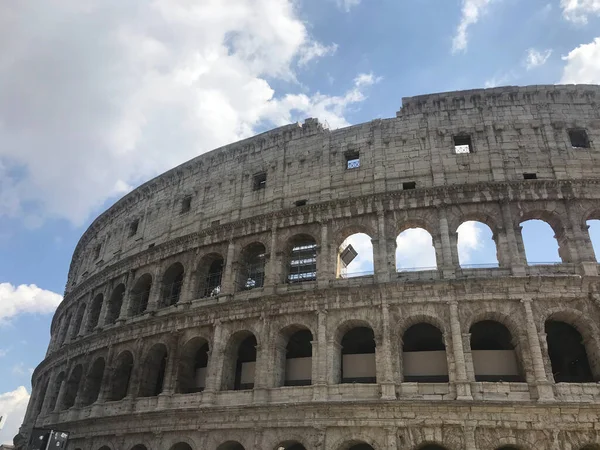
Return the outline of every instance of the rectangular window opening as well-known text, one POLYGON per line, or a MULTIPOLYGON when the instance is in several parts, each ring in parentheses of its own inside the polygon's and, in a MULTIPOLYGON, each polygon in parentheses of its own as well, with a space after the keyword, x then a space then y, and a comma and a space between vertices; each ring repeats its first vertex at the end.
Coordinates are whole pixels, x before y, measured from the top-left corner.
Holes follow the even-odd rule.
POLYGON ((253 177, 253 190, 256 191, 260 190, 265 189, 266 185, 267 176, 266 172, 260 172, 262 173, 255 174, 253 177))
POLYGON ((409 190, 416 189, 416 182, 412 181, 410 182, 405 182, 402 184, 403 188, 403 190, 409 190))
POLYGON ((183 214, 189 212, 191 209, 191 205, 192 197, 190 196, 188 196, 182 199, 181 214, 183 214))
POLYGON ((586 130, 582 129, 572 129, 567 131, 568 132, 572 148, 589 148, 590 146, 589 139, 586 130))
POLYGON ((344 154, 345 156, 346 166, 346 170, 348 170, 360 168, 360 155, 358 151, 349 151, 344 154))
POLYGON ((137 219, 130 223, 129 232, 129 237, 135 236, 137 234, 139 226, 139 219, 137 219))
POLYGON ((305 206, 307 204, 307 200, 305 199, 301 200, 299 200, 295 202, 295 206, 298 207, 305 206))
POLYGON ((537 179, 537 174, 535 173, 524 173, 523 176, 524 179, 527 180, 533 180, 537 179))
POLYGON ((101 244, 98 244, 94 249, 94 260, 95 260, 99 259, 101 250, 101 244))
POLYGON ((464 154, 473 153, 473 149, 471 137, 472 136, 466 135, 453 136, 454 144, 454 148, 455 154, 464 154))

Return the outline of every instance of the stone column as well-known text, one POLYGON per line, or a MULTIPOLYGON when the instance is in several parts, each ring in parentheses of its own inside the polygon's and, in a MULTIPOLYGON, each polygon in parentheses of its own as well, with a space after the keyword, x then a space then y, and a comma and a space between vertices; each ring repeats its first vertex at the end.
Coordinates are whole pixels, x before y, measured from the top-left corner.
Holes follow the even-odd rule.
POLYGON ((43 416, 53 411, 48 411, 50 399, 53 396, 49 395, 53 392, 54 385, 56 384, 57 372, 55 369, 51 374, 49 379, 48 386, 45 397, 42 400, 42 404, 40 410, 40 415, 43 416))
POLYGON ((330 243, 331 236, 329 236, 329 223, 326 221, 321 221, 321 228, 320 247, 317 256, 317 283, 320 288, 325 288, 329 286, 331 280, 335 279, 337 258, 337 248, 334 243, 330 243))
POLYGON ((472 400, 472 396, 470 386, 467 379, 466 368, 463 343, 458 311, 458 305, 456 301, 449 302, 451 332, 453 352, 456 371, 456 380, 457 400, 472 400))
POLYGON ((552 386, 547 379, 538 333, 534 318, 531 303, 531 299, 526 298, 521 300, 525 310, 526 326, 526 331, 529 343, 535 380, 535 385, 538 396, 538 401, 554 401, 554 396, 552 386))
POLYGON ((256 348, 256 355, 255 374, 253 396, 253 403, 265 403, 267 399, 269 383, 269 374, 273 372, 272 367, 274 363, 274 349, 272 344, 269 340, 270 332, 269 319, 265 316, 261 316, 261 323, 259 340, 260 344, 256 348))
POLYGON ((464 434, 465 450, 477 450, 476 442, 475 437, 475 430, 476 428, 474 423, 470 423, 468 422, 464 429, 464 434))
POLYGON ((396 429, 392 427, 386 427, 386 449, 389 450, 398 450, 397 440, 396 429))
POLYGON ((313 401, 325 401, 327 398, 327 369, 328 365, 327 344, 327 310, 320 309, 317 313, 317 333, 316 340, 313 340, 312 378, 313 390, 313 401))
POLYGON ((391 342, 390 331, 390 321, 388 304, 386 299, 382 298, 381 308, 382 332, 381 341, 376 349, 376 363, 377 381, 381 386, 381 398, 385 400, 396 400, 396 394, 392 366, 391 342))
POLYGON ((97 325, 96 325, 95 329, 101 329, 105 326, 106 318, 108 313, 110 300, 110 295, 113 288, 112 283, 108 283, 110 284, 106 287, 105 287, 102 293, 103 295, 103 299, 99 316, 97 325))
POLYGON ((235 290, 235 277, 234 268, 235 248, 235 244, 233 240, 230 240, 228 244, 226 260, 224 273, 223 273, 221 294, 232 295, 235 290))
POLYGON ((177 371, 179 364, 179 349, 182 347, 178 345, 180 334, 182 333, 178 332, 176 333, 172 333, 169 340, 167 360, 162 391, 160 395, 172 395, 175 391, 175 387, 177 376, 177 371))
POLYGON ((159 309, 160 305, 162 290, 162 265, 158 264, 152 272, 152 284, 149 295, 148 303, 147 307, 146 312, 151 313, 159 309))
POLYGON ((106 358, 105 370, 104 371, 101 383, 101 388, 96 403, 103 403, 108 399, 111 388, 111 384, 113 372, 113 360, 114 348, 110 344, 106 358))
POLYGON ((389 282, 391 278, 392 268, 395 272, 395 262, 390 266, 389 261, 387 241, 387 236, 385 224, 385 212, 381 209, 379 209, 377 213, 377 229, 378 233, 377 237, 372 239, 373 250, 374 254, 373 257, 375 278, 378 283, 389 282))
POLYGON ((271 239, 269 257, 267 264, 265 286, 273 286, 279 284, 281 281, 281 264, 279 252, 278 238, 277 225, 276 220, 273 220, 271 231, 271 239))
POLYGON ((444 209, 439 209, 439 222, 440 232, 439 234, 441 243, 442 255, 442 262, 438 261, 438 267, 441 265, 444 278, 454 278, 456 267, 454 264, 453 258, 454 253, 451 248, 452 244, 449 229, 447 217, 444 209))
POLYGON ((526 274, 525 268, 526 264, 526 260, 522 245, 519 247, 519 240, 521 239, 520 230, 517 235, 510 208, 509 202, 507 200, 502 202, 501 206, 503 222, 503 226, 506 234, 507 246, 509 254, 511 268, 513 275, 522 276, 526 274))
POLYGON ((123 298, 120 311, 118 316, 115 323, 121 323, 126 321, 129 309, 129 305, 131 297, 131 292, 132 284, 134 277, 132 271, 127 273, 125 281, 125 290, 123 294, 123 298))
POLYGON ((580 263, 582 275, 593 276, 597 276, 598 272, 595 252, 588 232, 589 226, 582 227, 578 217, 577 212, 572 199, 565 200, 565 206, 567 210, 571 230, 566 237, 570 242, 570 247, 576 249, 578 257, 578 263, 580 263))
POLYGON ((70 368, 65 369, 65 377, 62 382, 59 389, 56 400, 55 405, 55 406, 52 412, 59 412, 60 410, 62 401, 66 387, 67 386, 70 373, 70 368))
POLYGON ((214 403, 217 391, 221 390, 221 382, 223 367, 223 357, 225 345, 226 345, 222 337, 222 325, 220 321, 216 321, 214 325, 213 338, 208 357, 206 380, 206 385, 203 393, 202 402, 207 405, 210 405, 214 403))

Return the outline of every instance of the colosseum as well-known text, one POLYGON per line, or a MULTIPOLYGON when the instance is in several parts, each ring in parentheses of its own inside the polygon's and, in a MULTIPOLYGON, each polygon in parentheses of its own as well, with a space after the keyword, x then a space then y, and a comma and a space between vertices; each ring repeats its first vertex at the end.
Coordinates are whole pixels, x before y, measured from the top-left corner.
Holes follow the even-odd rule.
POLYGON ((47 355, 32 375, 33 394, 18 439, 24 442, 35 426, 70 431, 70 450, 600 450, 600 276, 586 221, 600 218, 600 85, 571 85, 492 88, 404 98, 397 116, 330 131, 315 119, 274 129, 194 158, 135 189, 98 217, 79 240, 69 271, 64 300, 54 315, 47 355), (498 264, 484 267, 461 265, 457 247, 457 228, 466 221, 477 221, 492 229, 498 264), (397 235, 415 227, 430 233, 437 267, 408 270, 396 266, 397 235), (553 230, 562 263, 528 265, 521 225, 528 220, 544 220, 553 230), (351 273, 346 266, 358 252, 344 242, 358 232, 369 236, 373 251, 371 272, 351 273))

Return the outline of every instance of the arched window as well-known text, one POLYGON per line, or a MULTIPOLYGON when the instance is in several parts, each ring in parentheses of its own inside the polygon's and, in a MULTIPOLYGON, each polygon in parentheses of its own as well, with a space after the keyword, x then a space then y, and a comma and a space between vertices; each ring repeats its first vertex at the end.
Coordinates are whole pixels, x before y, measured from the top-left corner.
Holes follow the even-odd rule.
POLYGON ((306 448, 300 443, 296 441, 287 441, 279 444, 275 447, 275 450, 306 450, 306 448))
POLYGON ((162 283, 162 293, 161 297, 162 301, 162 306, 166 307, 174 305, 179 302, 184 278, 184 266, 180 263, 173 263, 166 271, 163 276, 162 283))
POLYGON ((61 372, 57 377, 55 382, 51 389, 51 396, 48 403, 48 412, 53 412, 56 408, 57 403, 59 394, 66 377, 65 373, 61 372))
POLYGON ((549 224, 541 220, 534 219, 525 221, 521 223, 522 229, 521 233, 525 252, 528 265, 553 264, 562 262, 562 260, 559 254, 559 248, 558 243, 555 237, 555 233, 549 224))
POLYGON ((64 343, 66 339, 69 326, 71 323, 71 316, 72 316, 71 312, 68 312, 65 319, 62 324, 62 329, 61 327, 58 343, 59 348, 63 343, 64 343))
POLYGON ((431 234, 423 228, 409 228, 399 234, 396 240, 397 245, 396 250, 396 267, 398 272, 412 271, 433 270, 437 268, 437 262, 435 249, 431 234))
POLYGON ((201 261, 198 268, 199 280, 198 294, 199 298, 212 297, 218 295, 221 291, 222 277, 224 269, 224 260, 222 256, 216 253, 212 253, 204 257, 201 261))
POLYGON ((305 235, 300 235, 293 238, 290 242, 290 249, 288 257, 289 258, 287 279, 288 283, 293 283, 316 280, 317 274, 317 246, 316 242, 311 236, 305 235))
POLYGON ((49 385, 49 378, 47 377, 43 380, 43 384, 41 385, 41 389, 38 393, 37 400, 33 413, 32 424, 36 422, 37 418, 41 412, 44 400, 47 394, 49 385))
POLYGON ((240 443, 233 441, 227 441, 217 447, 217 450, 245 450, 245 449, 240 443))
POLYGON ((130 298, 128 315, 131 317, 140 315, 146 311, 148 304, 152 283, 152 276, 146 273, 137 280, 130 294, 130 298))
POLYGON ((283 384, 286 386, 302 386, 312 384, 312 343, 313 337, 311 332, 307 329, 302 329, 291 334, 288 340, 285 352, 285 371, 283 384))
POLYGON ((182 442, 181 442, 174 445, 169 449, 172 450, 193 450, 191 446, 189 444, 182 442))
POLYGON ((141 444, 138 444, 131 448, 131 450, 147 450, 147 448, 146 446, 141 444))
POLYGON ((358 443, 360 444, 352 445, 352 446, 347 449, 349 450, 374 450, 372 446, 368 444, 364 443, 358 443))
POLYGON ((441 382, 448 382, 448 370, 446 352, 443 336, 440 330, 434 326, 426 323, 421 323, 412 326, 406 330, 403 336, 403 367, 404 381, 409 382, 424 382, 428 383, 441 382))
POLYGON ((133 366, 133 357, 130 351, 124 351, 118 355, 113 366, 114 370, 111 381, 111 387, 108 400, 111 401, 117 401, 121 400, 127 396, 129 390, 133 366))
POLYGON ((200 337, 192 339, 186 343, 182 350, 180 360, 178 375, 178 393, 193 393, 203 391, 205 387, 206 373, 208 362, 208 355, 209 349, 208 342, 200 337))
POLYGON ((588 226, 588 232, 593 249, 595 257, 597 262, 600 261, 599 257, 600 255, 600 220, 596 219, 591 219, 586 222, 588 226))
POLYGON ((341 367, 341 383, 376 383, 375 343, 374 334, 373 330, 368 327, 357 327, 346 332, 341 341, 341 352, 342 356, 341 367))
POLYGON ((497 450, 520 450, 516 447, 512 446, 503 446, 496 449, 497 450))
POLYGON ((238 275, 238 290, 248 290, 263 287, 264 285, 265 273, 265 258, 266 250, 263 244, 259 243, 253 243, 246 247, 241 253, 240 264, 238 275))
POLYGON ((70 408, 74 406, 79 390, 83 371, 82 365, 77 365, 72 371, 67 383, 62 402, 62 410, 70 408))
POLYGON ((108 305, 108 309, 105 324, 114 324, 119 317, 122 305, 125 292, 125 285, 121 283, 114 289, 111 295, 108 305))
POLYGON ((550 320, 545 323, 545 330, 547 338, 548 351, 550 359, 555 382, 579 383, 594 382, 594 380, 586 351, 581 334, 572 326, 563 322, 550 320))
POLYGON ((338 249, 337 274, 337 278, 350 278, 371 275, 374 273, 373 253, 373 247, 370 236, 364 233, 355 233, 345 239, 338 249))
POLYGON ((255 366, 257 354, 256 348, 257 344, 256 337, 251 333, 247 331, 240 331, 231 338, 226 349, 224 361, 223 381, 222 390, 240 390, 253 389, 255 381, 255 366))
POLYGON ((99 358, 94 361, 85 379, 85 384, 83 392, 82 403, 83 406, 88 406, 96 402, 98 398, 102 384, 105 368, 105 362, 104 358, 99 358))
POLYGON ((148 397, 157 396, 162 392, 168 355, 167 348, 162 344, 155 344, 150 350, 144 361, 142 368, 142 375, 140 380, 139 397, 148 397))
POLYGON ((78 307, 76 314, 74 318, 74 322, 70 338, 72 340, 76 338, 81 330, 81 327, 85 313, 86 309, 86 304, 84 303, 78 307))
POLYGON ((418 446, 418 450, 448 450, 444 447, 436 444, 426 444, 426 445, 419 447, 418 446))
POLYGON ((111 450, 110 447, 107 446, 103 446, 98 449, 99 450, 111 450))
POLYGON ((503 325, 495 321, 486 320, 474 324, 470 327, 472 356, 476 381, 484 381, 497 382, 501 381, 512 382, 520 382, 524 381, 509 330, 503 325))
POLYGON ((489 226, 481 222, 473 221, 465 221, 457 228, 458 240, 458 255, 461 268, 473 268, 498 267, 498 258, 496 244, 494 235, 489 226))
POLYGON ((103 294, 98 294, 92 301, 89 313, 89 317, 87 323, 86 332, 90 332, 94 330, 98 324, 99 319, 102 307, 103 299, 103 294))

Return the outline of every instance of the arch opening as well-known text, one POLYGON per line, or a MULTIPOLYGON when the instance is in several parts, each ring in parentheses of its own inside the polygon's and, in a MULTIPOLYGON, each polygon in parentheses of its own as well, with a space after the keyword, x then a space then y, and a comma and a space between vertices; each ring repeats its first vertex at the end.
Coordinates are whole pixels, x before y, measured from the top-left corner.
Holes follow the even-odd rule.
POLYGON ((67 338, 69 325, 71 324, 71 319, 72 315, 70 311, 66 316, 66 317, 62 325, 62 328, 60 329, 60 333, 58 341, 58 345, 59 347, 63 345, 66 339, 67 338))
POLYGON ((316 280, 317 274, 317 245, 315 240, 311 236, 305 235, 295 236, 290 242, 290 245, 287 280, 288 283, 295 283, 307 281, 312 281, 316 280))
POLYGON ((147 448, 146 446, 141 444, 138 444, 131 448, 131 450, 147 450, 147 448))
POLYGON ((257 341, 254 335, 250 335, 243 340, 238 347, 233 390, 242 390, 253 389, 255 381, 255 370, 257 351, 256 352, 257 341))
POLYGON ((364 443, 359 443, 348 448, 348 450, 374 450, 374 449, 371 445, 364 443))
POLYGON ((132 289, 130 295, 128 316, 131 317, 137 316, 142 314, 147 310, 152 284, 152 276, 146 273, 139 278, 132 289))
POLYGON ((260 243, 253 243, 246 247, 242 252, 240 260, 240 265, 238 275, 238 290, 250 290, 256 288, 264 287, 265 273, 266 250, 264 245, 260 243))
POLYGON ((68 409, 74 406, 77 398, 80 387, 83 372, 83 368, 81 365, 77 365, 71 373, 67 382, 66 388, 63 397, 61 408, 63 410, 68 409))
POLYGON ((580 383, 595 382, 592 373, 583 339, 579 331, 572 326, 564 322, 549 320, 545 324, 545 328, 548 350, 555 382, 574 383, 580 383))
POLYGON ((281 443, 275 447, 275 450, 306 450, 306 448, 300 443, 296 441, 287 441, 281 443))
POLYGON ((341 341, 341 383, 376 383, 375 339, 373 330, 369 327, 355 327, 345 333, 341 341))
POLYGON ((207 341, 200 336, 189 341, 184 347, 181 354, 178 375, 178 392, 184 394, 201 392, 205 389, 206 373, 208 363, 209 351, 209 346, 207 341))
POLYGON ((193 450, 191 446, 188 444, 184 442, 180 442, 175 444, 169 449, 172 450, 193 450))
POLYGON ((444 447, 436 444, 426 444, 426 445, 419 447, 418 446, 418 450, 448 450, 444 447))
POLYGON ((38 394, 37 402, 34 409, 33 414, 33 418, 32 422, 35 423, 42 410, 43 403, 48 391, 50 378, 46 378, 43 382, 42 387, 38 394))
POLYGON ((183 284, 184 274, 184 268, 182 264, 177 262, 171 265, 164 273, 162 281, 162 306, 167 307, 172 306, 178 303, 180 299, 183 284))
POLYGON ((122 282, 114 289, 109 300, 107 313, 105 322, 108 326, 108 324, 114 324, 119 317, 124 297, 125 291, 125 286, 122 282))
POLYGON ((504 382, 523 382, 524 380, 512 339, 510 331, 503 325, 498 322, 490 320, 485 320, 473 324, 470 329, 471 338, 470 338, 472 357, 476 381, 504 382))
POLYGON ((221 290, 222 279, 225 263, 223 257, 217 254, 210 254, 203 258, 198 269, 200 278, 198 290, 198 296, 201 298, 212 297, 218 295, 221 290))
POLYGON ((547 222, 537 219, 531 219, 521 223, 522 231, 521 229, 522 243, 528 265, 541 265, 561 263, 563 261, 560 255, 559 247, 559 243, 551 226, 547 222))
POLYGON ((520 450, 516 447, 512 446, 503 446, 496 449, 497 450, 520 450))
POLYGON ((586 222, 588 228, 588 232, 590 240, 592 244, 592 250, 594 251, 594 255, 597 263, 599 261, 600 249, 600 220, 596 219, 591 219, 586 222))
POLYGON ((123 351, 117 358, 114 365, 114 371, 112 376, 110 393, 109 396, 109 401, 119 401, 126 397, 129 391, 133 367, 133 357, 130 351, 123 351))
POLYGON ((362 233, 355 233, 346 238, 338 248, 337 263, 337 278, 349 278, 372 275, 374 274, 373 247, 371 238, 368 234, 362 233))
POLYGON ((446 349, 442 332, 436 327, 430 324, 424 323, 420 323, 412 326, 406 330, 403 336, 402 358, 403 362, 403 374, 405 382, 440 383, 439 382, 449 382, 446 349))
POLYGON ((495 268, 499 266, 496 242, 494 234, 491 229, 487 224, 476 221, 465 221, 457 228, 458 242, 457 246, 460 268, 495 268))
POLYGON ((86 329, 87 332, 91 332, 97 327, 99 320, 102 307, 103 299, 103 294, 97 294, 93 301, 90 308, 88 321, 86 329))
POLYGON ((80 305, 78 309, 74 318, 74 323, 71 334, 70 339, 72 340, 76 338, 79 334, 80 333, 82 324, 86 309, 86 305, 85 303, 81 305, 80 305))
POLYGON ((105 362, 104 358, 99 358, 94 361, 86 376, 82 399, 82 406, 88 406, 96 402, 98 399, 101 388, 105 370, 105 362))
POLYGON ((307 329, 303 329, 293 333, 289 339, 286 347, 284 385, 287 386, 304 386, 312 384, 312 343, 313 337, 311 332, 307 329))
POLYGON ((60 372, 56 379, 50 395, 51 395, 48 404, 48 412, 53 412, 56 408, 58 401, 59 394, 63 384, 65 382, 66 376, 64 372, 60 372))
POLYGON ((144 362, 140 382, 139 393, 139 397, 148 397, 157 396, 162 392, 168 355, 166 346, 162 344, 155 344, 148 353, 144 362))
POLYGON ((398 272, 407 272, 437 270, 437 258, 432 236, 428 231, 422 228, 408 228, 400 233, 396 239, 396 251, 395 255, 396 261, 396 268, 398 272))
POLYGON ((217 450, 245 450, 245 448, 239 442, 233 441, 227 441, 217 447, 217 450))

